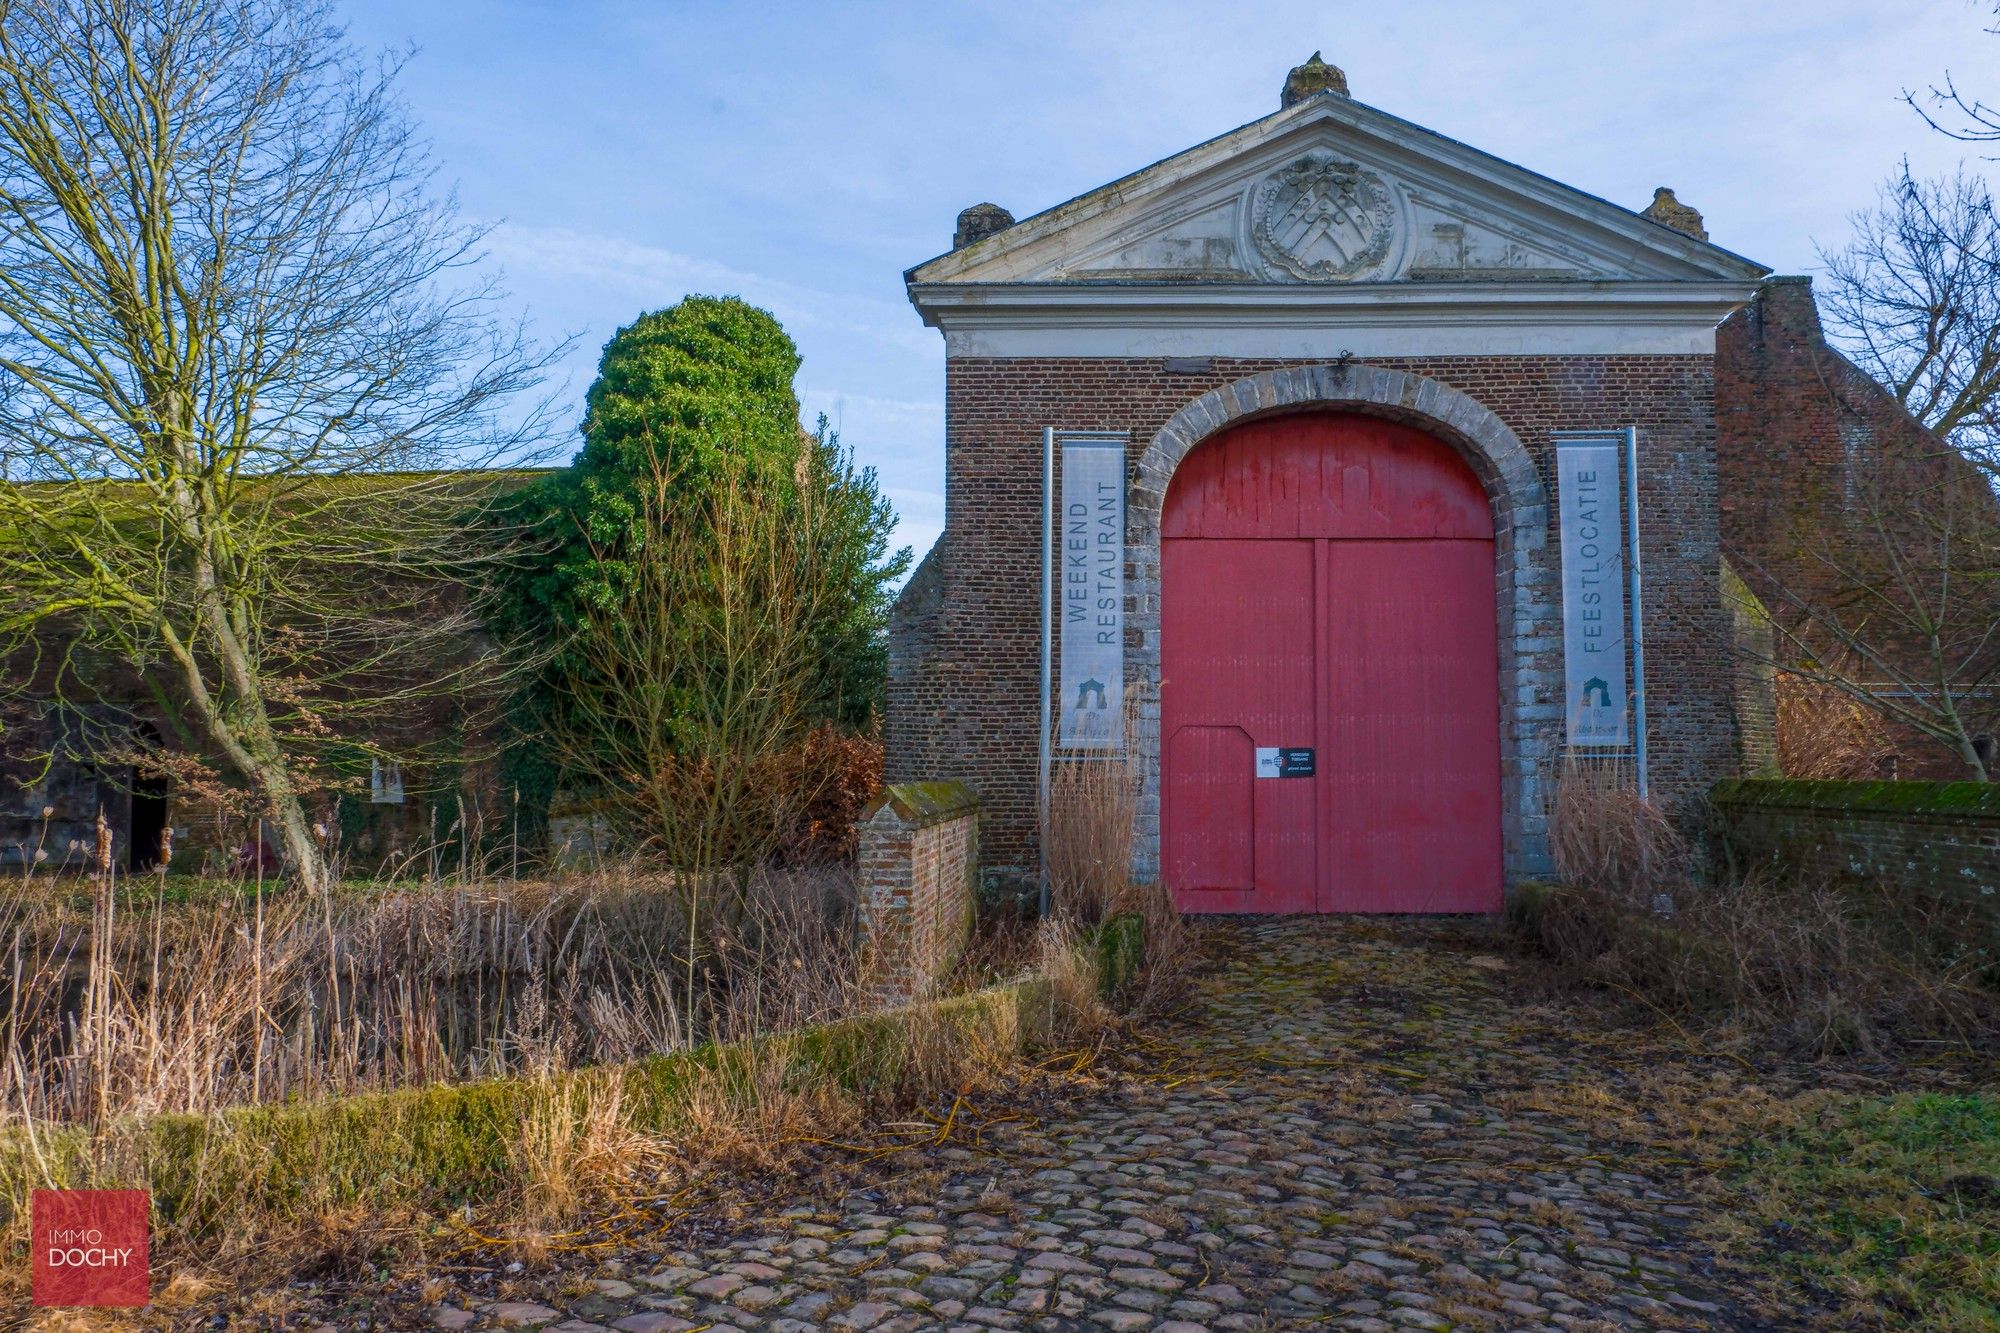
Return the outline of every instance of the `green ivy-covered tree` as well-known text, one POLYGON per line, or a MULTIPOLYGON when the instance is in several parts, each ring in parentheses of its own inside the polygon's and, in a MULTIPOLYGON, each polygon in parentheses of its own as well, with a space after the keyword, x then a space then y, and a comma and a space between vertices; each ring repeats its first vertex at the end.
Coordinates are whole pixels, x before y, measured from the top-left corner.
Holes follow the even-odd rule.
MULTIPOLYGON (((909 551, 888 548, 895 518, 870 469, 857 469, 823 418, 814 433, 803 432, 792 382, 801 362, 795 346, 772 315, 735 297, 690 296, 673 307, 644 315, 609 340, 586 400, 582 448, 570 466, 515 496, 501 520, 521 550, 487 615, 495 634, 543 658, 512 714, 520 733, 507 760, 521 798, 524 832, 538 833, 549 797, 564 778, 557 761, 537 737, 553 730, 576 734, 563 711, 576 705, 575 681, 591 668, 570 649, 588 612, 613 610, 640 593, 636 553, 667 535, 650 529, 670 521, 676 539, 698 541, 713 488, 729 483, 779 497, 788 488, 810 484, 833 519, 840 557, 819 567, 826 585, 817 599, 812 714, 816 720, 858 729, 879 709, 886 672, 885 631, 893 584, 909 565, 909 551), (672 459, 670 494, 658 494, 659 460, 672 459)), ((700 589, 684 590, 690 615, 700 613, 700 589)))

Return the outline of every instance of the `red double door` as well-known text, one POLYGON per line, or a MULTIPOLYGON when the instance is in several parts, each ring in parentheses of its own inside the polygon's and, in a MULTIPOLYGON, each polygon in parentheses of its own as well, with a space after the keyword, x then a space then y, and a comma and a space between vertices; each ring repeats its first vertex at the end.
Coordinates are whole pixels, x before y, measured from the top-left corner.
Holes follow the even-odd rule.
POLYGON ((1251 422, 1206 442, 1184 459, 1169 488, 1162 520, 1162 860, 1164 876, 1181 910, 1193 912, 1479 912, 1499 910, 1502 894, 1499 715, 1493 524, 1479 479, 1451 448, 1413 428, 1352 414, 1313 414, 1251 422))

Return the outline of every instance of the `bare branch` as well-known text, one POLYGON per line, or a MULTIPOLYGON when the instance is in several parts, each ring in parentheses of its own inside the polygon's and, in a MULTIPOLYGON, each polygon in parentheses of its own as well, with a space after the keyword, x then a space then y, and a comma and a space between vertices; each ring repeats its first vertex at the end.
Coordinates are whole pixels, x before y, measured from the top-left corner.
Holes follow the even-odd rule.
POLYGON ((1989 472, 2000 474, 2000 221, 1986 183, 1962 172, 1952 178, 1918 181, 1906 164, 1883 188, 1877 207, 1854 216, 1855 238, 1843 251, 1820 254, 1828 272, 1821 301, 1830 335, 1861 370, 1889 388, 1914 416, 1989 472))
MULTIPOLYGON (((502 479, 466 475, 540 442, 548 400, 517 408, 555 355, 495 316, 496 288, 473 274, 481 239, 430 186, 432 167, 392 89, 399 61, 369 62, 349 48, 320 0, 14 0, 0 10, 0 633, 17 646, 47 632, 76 635, 188 705, 188 722, 268 807, 302 876, 322 873, 302 805, 338 718, 352 736, 480 670, 460 587, 483 556, 464 540, 466 511, 485 505, 502 479)), ((58 688, 84 692, 91 684, 71 672, 58 688)))

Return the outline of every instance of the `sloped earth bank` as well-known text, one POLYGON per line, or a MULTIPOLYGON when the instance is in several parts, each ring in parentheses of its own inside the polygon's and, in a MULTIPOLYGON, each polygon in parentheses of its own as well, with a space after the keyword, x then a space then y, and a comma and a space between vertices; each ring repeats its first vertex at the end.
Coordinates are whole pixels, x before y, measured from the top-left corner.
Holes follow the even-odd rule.
POLYGON ((312 1316, 289 1327, 616 1330, 1019 1328, 1023 1329, 1770 1328, 1825 1326, 1808 1304, 1771 1296, 1702 1239, 1703 1187, 1713 1160, 1762 1104, 1833 1076, 1823 1069, 1785 1074, 1702 1052, 1668 1025, 1656 1037, 1597 1022, 1583 1004, 1545 998, 1492 922, 1322 920, 1220 921, 1199 927, 1211 961, 1183 1014, 1135 1033, 1098 1090, 1014 1119, 985 1106, 983 1128, 896 1158, 896 1170, 734 1220, 698 1216, 666 1234, 665 1246, 573 1257, 511 1275, 456 1266, 431 1280, 308 1295, 312 1316))

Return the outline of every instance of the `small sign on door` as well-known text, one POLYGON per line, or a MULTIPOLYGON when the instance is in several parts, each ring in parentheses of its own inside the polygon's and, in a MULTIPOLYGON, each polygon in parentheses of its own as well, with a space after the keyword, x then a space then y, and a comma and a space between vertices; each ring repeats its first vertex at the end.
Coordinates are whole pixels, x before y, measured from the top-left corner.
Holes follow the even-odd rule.
POLYGON ((1255 777, 1262 778, 1312 777, 1315 773, 1315 751, 1308 747, 1257 747, 1255 751, 1255 777))

